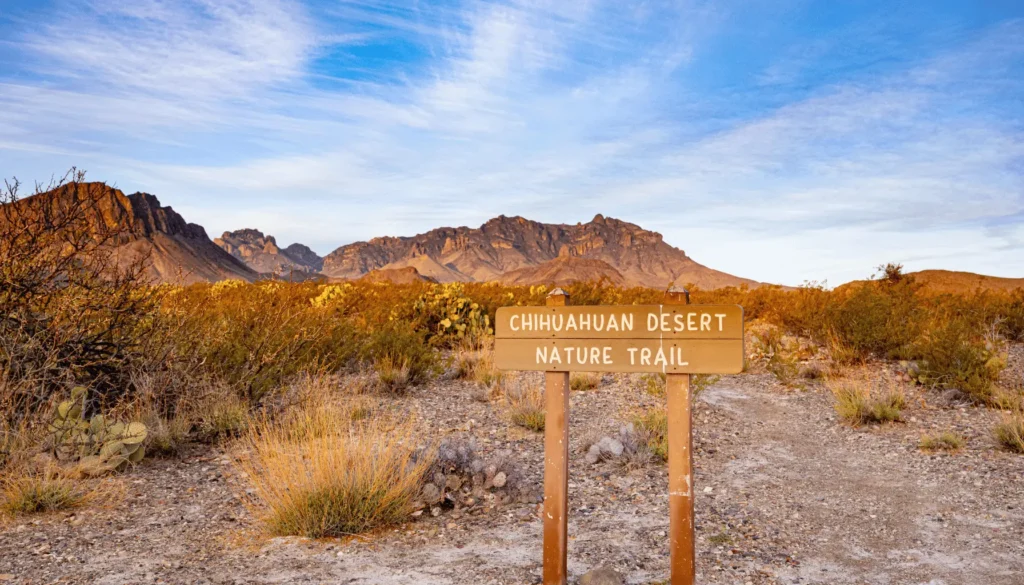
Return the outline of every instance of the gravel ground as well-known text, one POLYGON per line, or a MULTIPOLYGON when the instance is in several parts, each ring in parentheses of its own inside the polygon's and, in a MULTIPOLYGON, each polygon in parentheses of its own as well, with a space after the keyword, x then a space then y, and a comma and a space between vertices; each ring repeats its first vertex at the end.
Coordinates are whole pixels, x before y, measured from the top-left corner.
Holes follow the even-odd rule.
MULTIPOLYGON (((835 419, 828 391, 816 384, 803 391, 784 389, 765 373, 725 377, 701 395, 695 410, 695 436, 698 581, 703 584, 836 584, 1021 585, 1024 570, 1024 457, 999 450, 990 435, 999 413, 909 387, 905 423, 852 430, 835 419), (922 433, 953 429, 968 438, 966 448, 957 454, 927 454, 917 448, 922 433)), ((0 526, 0 583, 307 583, 483 585, 539 583, 542 533, 538 499, 542 484, 543 436, 510 426, 499 403, 480 403, 469 383, 441 381, 417 390, 395 405, 412 411, 433 436, 471 437, 481 454, 510 456, 521 468, 526 495, 511 504, 427 514, 401 527, 358 538, 316 541, 262 536, 242 500, 248 487, 226 451, 199 446, 179 459, 149 461, 126 475, 105 480, 124 491, 117 503, 69 513, 16 520, 0 526)), ((597 565, 610 564, 636 585, 667 581, 667 480, 664 464, 652 463, 631 468, 613 460, 589 465, 580 452, 592 438, 615 434, 632 409, 659 401, 636 390, 636 377, 606 374, 599 389, 573 393, 571 403, 570 537, 569 567, 574 579, 597 565)), ((1015 347, 1009 375, 1018 375, 1024 353, 1015 347)), ((540 374, 523 374, 516 383, 539 383, 540 374)))

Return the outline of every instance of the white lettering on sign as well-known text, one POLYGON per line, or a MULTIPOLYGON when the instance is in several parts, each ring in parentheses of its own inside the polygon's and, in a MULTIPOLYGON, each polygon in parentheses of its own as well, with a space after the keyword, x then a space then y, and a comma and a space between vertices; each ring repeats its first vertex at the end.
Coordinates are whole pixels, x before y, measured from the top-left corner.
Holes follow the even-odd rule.
POLYGON ((612 348, 607 346, 602 347, 596 346, 582 347, 565 347, 560 350, 555 347, 540 346, 536 347, 535 359, 537 364, 594 365, 613 365, 612 354, 612 348))
POLYGON ((721 333, 724 329, 724 320, 727 314, 717 313, 713 315, 709 313, 690 312, 688 313, 677 313, 673 315, 668 313, 647 313, 647 331, 652 332, 656 331, 667 332, 698 331, 713 331, 712 316, 718 318, 717 331, 721 333))
POLYGON ((523 314, 515 313, 509 319, 509 327, 511 331, 552 332, 570 331, 583 332, 599 332, 608 331, 623 332, 634 331, 634 315, 625 313, 618 315, 593 314, 585 313, 577 315, 572 313, 568 314, 530 313, 523 314))

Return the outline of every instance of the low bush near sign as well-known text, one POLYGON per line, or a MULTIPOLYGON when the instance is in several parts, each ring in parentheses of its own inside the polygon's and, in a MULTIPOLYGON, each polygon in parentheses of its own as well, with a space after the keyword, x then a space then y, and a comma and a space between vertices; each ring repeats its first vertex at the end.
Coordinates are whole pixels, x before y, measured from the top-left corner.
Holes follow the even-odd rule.
POLYGON ((664 408, 656 407, 634 414, 631 421, 635 431, 645 442, 652 455, 663 461, 667 461, 668 455, 668 418, 664 408))
POLYGON ((595 389, 600 385, 601 379, 600 374, 585 372, 573 372, 570 376, 570 388, 574 391, 582 391, 595 389))
POLYGON ((506 394, 506 398, 508 405, 508 414, 513 424, 537 432, 544 430, 546 417, 543 390, 538 386, 528 386, 524 388, 509 389, 506 394))
POLYGON ((834 398, 834 408, 841 419, 854 426, 872 423, 894 422, 901 420, 901 411, 905 404, 904 394, 894 383, 876 381, 866 378, 850 380, 838 380, 830 382, 829 386, 834 398))

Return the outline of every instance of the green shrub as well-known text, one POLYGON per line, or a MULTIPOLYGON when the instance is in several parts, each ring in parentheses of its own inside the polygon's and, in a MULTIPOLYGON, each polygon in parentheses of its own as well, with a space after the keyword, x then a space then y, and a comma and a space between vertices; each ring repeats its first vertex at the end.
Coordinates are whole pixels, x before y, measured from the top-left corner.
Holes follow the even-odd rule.
POLYGON ((834 407, 840 418, 854 426, 871 423, 895 422, 901 420, 901 412, 905 404, 904 394, 896 387, 891 385, 883 389, 877 388, 869 379, 861 380, 840 380, 829 383, 834 399, 834 407))
POLYGON ((827 336, 832 335, 848 350, 863 358, 873 357, 899 359, 907 357, 909 350, 920 334, 925 313, 918 292, 920 288, 911 277, 902 275, 899 265, 889 265, 883 268, 885 275, 881 280, 852 285, 849 290, 835 294, 833 302, 826 312, 824 323, 825 330, 818 333, 822 341, 827 341, 827 336))
POLYGON ((508 412, 511 422, 516 425, 537 432, 543 431, 545 427, 546 415, 543 392, 540 387, 530 386, 524 389, 508 390, 506 394, 506 400, 508 404, 508 412))
POLYGON ((423 334, 406 327, 394 326, 370 333, 361 350, 363 360, 373 365, 379 376, 383 373, 387 379, 385 383, 393 386, 399 392, 410 386, 420 385, 430 380, 437 372, 439 364, 437 353, 425 342, 423 334))
POLYGON ((949 431, 945 431, 936 435, 923 435, 920 440, 919 447, 925 451, 957 451, 963 448, 966 443, 965 438, 960 434, 949 431))
POLYGON ((997 441, 1001 446, 1010 451, 1024 454, 1024 412, 1017 412, 1011 414, 1005 415, 1002 421, 995 426, 994 430, 994 434, 997 441))
POLYGON ((573 372, 570 376, 570 389, 574 391, 582 391, 595 389, 600 385, 601 379, 600 374, 585 372, 573 372))
POLYGON ((632 419, 634 430, 646 444, 651 453, 662 460, 667 462, 668 454, 668 421, 667 414, 664 408, 651 408, 635 414, 632 419))
POLYGON ((918 358, 919 380, 923 383, 961 391, 979 403, 988 403, 992 401, 995 384, 1007 362, 1002 346, 993 338, 985 339, 985 328, 960 315, 949 315, 939 318, 928 329, 916 345, 914 355, 918 358))

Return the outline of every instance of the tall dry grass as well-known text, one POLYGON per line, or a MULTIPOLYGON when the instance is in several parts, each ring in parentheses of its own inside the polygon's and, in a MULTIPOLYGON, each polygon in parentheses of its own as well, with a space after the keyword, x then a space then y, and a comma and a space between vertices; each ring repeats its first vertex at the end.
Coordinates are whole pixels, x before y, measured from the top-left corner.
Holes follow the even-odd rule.
POLYGON ((315 538, 358 534, 402 521, 411 515, 413 502, 422 485, 422 479, 432 462, 430 453, 416 449, 417 436, 410 424, 393 424, 377 419, 353 421, 353 409, 335 405, 301 410, 280 421, 256 420, 242 441, 241 467, 251 481, 256 497, 254 511, 269 532, 278 535, 298 535, 315 538))

